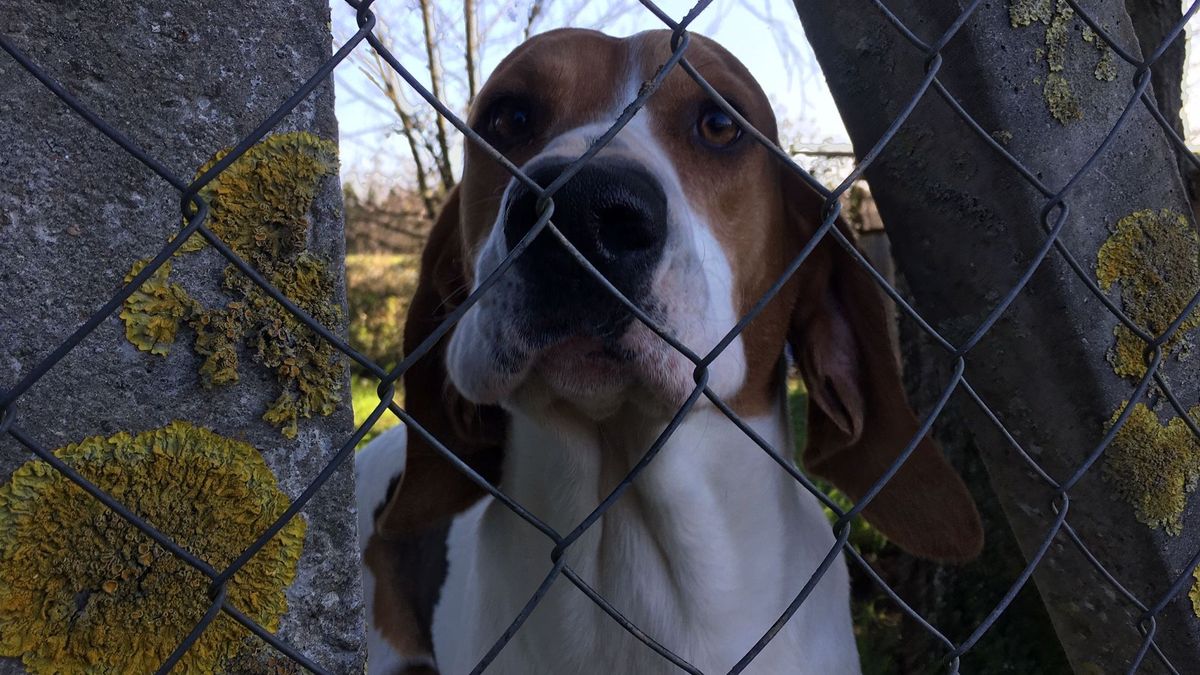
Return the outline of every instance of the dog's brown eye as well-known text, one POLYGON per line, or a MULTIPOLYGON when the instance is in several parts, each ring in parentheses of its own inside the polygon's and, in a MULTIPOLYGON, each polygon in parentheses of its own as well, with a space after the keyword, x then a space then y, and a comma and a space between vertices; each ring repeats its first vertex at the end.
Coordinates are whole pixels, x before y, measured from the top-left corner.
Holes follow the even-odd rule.
POLYGON ((702 113, 697 123, 697 132, 704 143, 710 146, 720 148, 729 146, 741 138, 742 131, 732 117, 722 110, 714 108, 702 113))
POLYGON ((502 99, 494 104, 489 111, 488 126, 488 131, 492 139, 499 141, 518 141, 529 133, 531 125, 531 116, 529 108, 524 102, 514 99, 502 99))

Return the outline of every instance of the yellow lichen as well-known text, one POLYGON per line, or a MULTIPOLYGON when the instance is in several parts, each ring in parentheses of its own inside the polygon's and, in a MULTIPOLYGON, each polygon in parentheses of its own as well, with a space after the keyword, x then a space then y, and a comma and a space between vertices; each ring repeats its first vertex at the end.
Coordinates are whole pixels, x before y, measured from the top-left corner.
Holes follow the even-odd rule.
MULTIPOLYGON (((308 227, 308 212, 317 195, 322 179, 337 174, 336 145, 307 132, 291 132, 269 136, 254 146, 199 192, 211 208, 206 226, 237 253, 258 265, 270 265, 289 260, 305 250, 308 227)), ((229 149, 222 149, 197 171, 197 177, 228 155, 229 149)), ((193 251, 205 247, 205 241, 196 234, 184 246, 184 251, 193 251)))
POLYGON ((1011 0, 1009 8, 1011 25, 1016 28, 1029 26, 1036 22, 1048 23, 1051 21, 1053 0, 1011 0))
MULTIPOLYGON (((168 260, 126 300, 120 315, 125 324, 127 339, 141 350, 165 356, 174 341, 180 322, 191 317, 195 311, 196 303, 180 285, 167 283, 172 266, 168 260)), ((147 261, 137 261, 125 279, 127 283, 144 268, 147 261)))
MULTIPOLYGON (((1153 335, 1160 335, 1177 319, 1200 288, 1200 238, 1184 216, 1168 209, 1137 211, 1119 220, 1112 234, 1098 250, 1096 272, 1101 289, 1110 290, 1114 283, 1119 283, 1122 309, 1131 320, 1153 335)), ((1146 372, 1142 354, 1146 344, 1121 323, 1114 330, 1117 341, 1108 355, 1117 375, 1139 378, 1146 372)), ((1200 325, 1200 312, 1193 311, 1164 345, 1164 353, 1185 352, 1190 346, 1188 332, 1200 325)))
MULTIPOLYGON (((19 657, 32 673, 139 673, 155 671, 209 608, 208 578, 162 548, 40 459, 21 466, 0 489, 0 656, 19 657)), ((230 563, 288 507, 288 501, 255 448, 180 421, 162 428, 142 433, 92 437, 56 450, 55 455, 180 545, 219 569, 230 563)), ((285 590, 294 578, 304 538, 304 520, 295 517, 227 584, 229 602, 272 631, 287 608, 285 590)), ((215 619, 186 654, 175 672, 211 673, 233 656, 249 632, 224 615, 215 619)))
POLYGON ((1073 92, 1068 81, 1061 75, 1057 73, 1052 73, 1046 78, 1043 90, 1044 97, 1052 116, 1061 123, 1065 124, 1072 121, 1082 119, 1083 115, 1079 99, 1073 92))
MULTIPOLYGON (((1151 527, 1161 528, 1173 535, 1180 534, 1187 495, 1194 490, 1200 477, 1200 443, 1193 435, 1184 420, 1175 416, 1164 425, 1145 404, 1135 405, 1126 422, 1115 436, 1105 455, 1104 475, 1120 496, 1133 506, 1137 520, 1151 527)), ((1194 419, 1200 421, 1200 405, 1189 411, 1194 419)), ((1110 420, 1110 424, 1115 422, 1125 404, 1121 405, 1110 420)))
POLYGON ((1070 25, 1074 17, 1074 10, 1063 0, 1059 0, 1053 15, 1046 30, 1045 42, 1046 48, 1045 55, 1049 71, 1053 73, 1062 71, 1065 67, 1070 25))
POLYGON ((1111 82, 1115 80, 1117 76, 1117 71, 1113 52, 1109 49, 1105 48, 1094 70, 1094 77, 1098 80, 1107 82, 1111 82))
POLYGON ((1084 26, 1082 36, 1084 41, 1094 46, 1101 55, 1093 73, 1097 80, 1110 82, 1115 80, 1117 73, 1114 55, 1112 50, 1103 39, 1088 26, 1084 26))
MULTIPOLYGON (((239 346, 252 351, 256 361, 274 372, 281 389, 263 417, 290 438, 297 436, 299 419, 332 413, 342 397, 344 362, 339 352, 289 313, 230 264, 223 272, 222 288, 231 299, 223 308, 209 308, 178 300, 179 308, 162 300, 150 310, 142 309, 143 297, 158 298, 170 289, 170 298, 187 297, 177 285, 166 285, 170 269, 161 270, 125 303, 126 334, 142 349, 165 355, 181 319, 195 332, 194 350, 203 358, 200 368, 201 382, 209 388, 239 381, 239 346), (170 324, 164 314, 175 319, 170 324)), ((336 174, 336 146, 305 131, 269 136, 224 170, 199 193, 211 205, 207 227, 291 300, 325 326, 335 326, 342 321, 341 307, 335 301, 334 279, 326 263, 307 251, 308 213, 324 178, 336 174)), ((184 254, 202 249, 206 242, 196 234, 179 251, 184 254)), ((223 149, 199 170, 198 176, 229 153, 223 149)))
MULTIPOLYGON (((1071 31, 1075 18, 1074 11, 1066 0, 1009 0, 1009 17, 1012 28, 1024 28, 1039 24, 1045 26, 1044 46, 1035 49, 1035 60, 1046 64, 1048 77, 1034 79, 1039 84, 1043 84, 1043 97, 1053 118, 1064 125, 1083 118, 1083 113, 1079 97, 1064 74, 1067 65, 1071 31)), ((1090 27, 1084 26, 1081 37, 1085 42, 1093 44, 1101 54, 1093 73, 1097 80, 1113 81, 1117 74, 1112 52, 1090 27)))
POLYGON ((243 641, 235 656, 224 664, 223 670, 228 673, 235 673, 239 675, 298 675, 305 672, 298 663, 277 651, 256 637, 251 637, 243 641))
POLYGON ((1193 586, 1189 593, 1189 597, 1192 603, 1193 611, 1196 616, 1200 619, 1200 567, 1198 567, 1193 570, 1193 576, 1196 582, 1193 586))

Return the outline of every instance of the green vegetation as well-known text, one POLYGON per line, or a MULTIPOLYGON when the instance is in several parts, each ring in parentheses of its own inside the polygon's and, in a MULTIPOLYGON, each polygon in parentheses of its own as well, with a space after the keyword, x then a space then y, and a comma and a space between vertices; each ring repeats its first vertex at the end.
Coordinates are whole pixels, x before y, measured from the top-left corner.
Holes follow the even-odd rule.
MULTIPOLYGON (((360 375, 353 375, 351 381, 352 403, 356 428, 366 420, 379 402, 377 391, 378 382, 372 377, 360 375)), ((386 411, 358 444, 360 448, 382 432, 398 424, 400 420, 392 412, 386 411)), ((399 404, 403 405, 403 394, 399 390, 394 398, 399 404)))
POLYGON ((346 257, 346 267, 350 321, 349 336, 353 347, 387 369, 399 362, 403 351, 403 328, 409 302, 416 288, 419 256, 411 254, 351 254, 346 257))
MULTIPOLYGON (((353 347, 385 368, 393 368, 403 356, 403 328, 408 306, 416 287, 419 258, 417 254, 350 254, 346 258, 347 291, 350 320, 349 341, 353 347)), ((352 401, 356 425, 361 424, 378 404, 377 380, 356 368, 351 381, 352 401)), ((399 419, 390 412, 386 412, 364 438, 360 447, 383 431, 399 423, 399 419)), ((402 404, 404 396, 398 386, 396 400, 402 404)))

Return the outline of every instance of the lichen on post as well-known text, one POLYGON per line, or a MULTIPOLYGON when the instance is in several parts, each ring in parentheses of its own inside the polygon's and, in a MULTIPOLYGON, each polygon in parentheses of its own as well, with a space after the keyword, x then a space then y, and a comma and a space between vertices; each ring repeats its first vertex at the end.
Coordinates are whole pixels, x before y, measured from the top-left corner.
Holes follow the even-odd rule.
MULTIPOLYGON (((344 358, 335 346, 315 333, 230 263, 221 273, 222 289, 231 299, 223 307, 207 308, 178 284, 169 283, 170 265, 162 267, 127 300, 120 315, 125 322, 127 339, 141 350, 165 356, 182 321, 195 333, 193 350, 204 358, 198 370, 203 387, 228 385, 239 381, 239 348, 250 350, 256 362, 274 372, 280 392, 262 419, 279 428, 286 438, 296 438, 299 419, 333 413, 343 392, 344 358)), ((307 132, 290 132, 267 137, 230 165, 199 192, 209 205, 208 228, 285 296, 323 325, 336 325, 343 320, 341 305, 334 301, 333 281, 326 262, 308 251, 308 214, 322 180, 337 175, 336 145, 307 132)), ((197 233, 176 252, 176 257, 203 250, 208 243, 197 233)), ((195 172, 198 177, 229 153, 224 148, 195 172)), ((137 261, 125 279, 130 280, 148 261, 137 261)))
MULTIPOLYGON (((1118 284, 1123 312, 1137 325, 1154 336, 1163 333, 1184 311, 1194 295, 1200 291, 1200 237, 1184 215, 1168 209, 1143 209, 1123 217, 1116 223, 1113 233, 1103 244, 1097 253, 1096 276, 1102 289, 1108 291, 1118 284)), ((1117 341, 1108 355, 1116 375, 1139 379, 1145 372, 1144 351, 1147 345, 1122 323, 1114 328, 1117 341)), ((1194 311, 1183 319, 1178 329, 1163 345, 1164 356, 1185 357, 1193 345, 1189 332, 1200 325, 1200 312, 1194 311)))
MULTIPOLYGON (((88 439, 137 438, 181 420, 256 452, 286 504, 300 496, 353 433, 345 358, 311 334, 211 247, 192 241, 16 401, 14 425, 44 449, 64 448, 88 439)), ((0 4, 0 25, 6 38, 78 99, 184 183, 247 136, 321 66, 331 53, 329 4, 317 1, 228 4, 218 12, 199 0, 115 1, 71 6, 0 4)), ((69 108, 11 58, 0 56, 0 126, 7 133, 0 188, 0 389, 27 376, 136 272, 182 229, 181 191, 134 159, 69 108)), ((340 187, 337 180, 333 83, 323 82, 242 158, 209 182, 200 194, 213 205, 205 225, 335 335, 345 335, 344 252, 340 187)), ((330 672, 361 672, 364 661, 362 600, 355 540, 352 466, 340 465, 300 512, 303 542, 289 583, 261 598, 282 599, 271 612, 253 613, 282 640, 330 672)), ((214 668, 192 668, 192 672, 286 672, 287 657, 243 631, 232 636, 214 668)), ((0 435, 0 486, 34 457, 8 434, 0 435)), ((219 541, 200 542, 214 564, 257 534, 258 521, 219 541)), ((190 620, 195 603, 208 601, 208 583, 188 580, 175 591, 190 620)), ((94 604, 125 593, 126 580, 119 574, 101 579, 90 597, 94 604)), ((143 630, 141 638, 169 651, 177 644, 175 632, 143 630)), ((98 623, 114 641, 127 630, 114 612, 98 623)), ((0 657, 0 674, 30 672, 20 657, 0 657)), ((121 657, 115 643, 95 646, 97 659, 121 657)), ((127 468, 114 453, 104 463, 121 476, 127 468)), ((142 606, 124 615, 130 622, 155 610, 142 606)), ((108 672, 153 672, 148 651, 144 667, 108 672)), ((226 618, 209 626, 220 637, 226 618)), ((80 495, 78 508, 96 506, 80 495)), ((109 524, 112 532, 134 530, 109 524)))
MULTIPOLYGON (((45 462, 36 460, 19 467, 0 491, 0 656, 18 657, 32 673, 152 672, 168 657, 209 607, 208 578, 125 521, 45 462)), ((171 539, 218 570, 233 562, 290 504, 255 448, 182 421, 156 430, 91 437, 54 451, 56 456, 171 539)), ((305 520, 293 517, 228 583, 227 601, 272 631, 288 608, 284 590, 293 582, 304 539, 305 520)), ((251 634, 229 617, 219 617, 180 661, 181 672, 216 672, 237 655, 239 643, 251 634)))

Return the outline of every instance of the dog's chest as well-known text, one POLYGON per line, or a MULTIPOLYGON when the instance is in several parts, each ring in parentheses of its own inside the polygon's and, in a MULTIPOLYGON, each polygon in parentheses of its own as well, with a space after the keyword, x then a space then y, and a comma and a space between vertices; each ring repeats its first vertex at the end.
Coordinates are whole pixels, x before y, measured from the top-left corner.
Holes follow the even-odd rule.
MULTIPOLYGON (((673 442, 604 517, 573 544, 566 557, 570 569, 643 632, 705 672, 727 672, 775 622, 833 544, 833 536, 814 500, 779 478, 779 468, 763 455, 749 450, 734 468, 712 471, 688 432, 701 433, 710 446, 721 438, 721 427, 685 425, 673 442)), ((552 569, 550 540, 499 504, 488 499, 470 510, 452 526, 448 543, 449 572, 434 617, 433 638, 442 675, 468 673, 518 616, 552 569)), ((486 672, 528 675, 571 673, 676 673, 680 670, 628 632, 561 574, 486 672)), ((846 569, 840 557, 793 618, 744 673, 858 673, 848 609, 846 569)), ((542 473, 543 490, 519 500, 565 533, 604 497, 597 490, 567 491, 546 485, 548 474, 542 473)), ((578 466, 553 468, 587 473, 578 466)))

